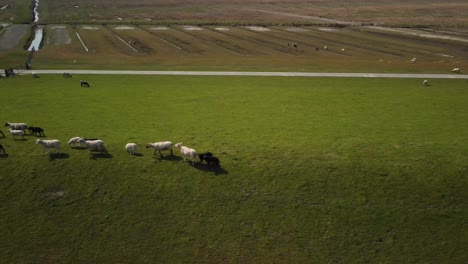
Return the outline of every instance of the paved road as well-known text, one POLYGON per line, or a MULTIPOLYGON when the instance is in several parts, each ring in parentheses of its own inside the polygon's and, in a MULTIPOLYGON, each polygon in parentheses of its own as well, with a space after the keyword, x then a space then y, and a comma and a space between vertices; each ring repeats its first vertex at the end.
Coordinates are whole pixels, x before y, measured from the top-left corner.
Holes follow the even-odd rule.
MULTIPOLYGON (((27 71, 20 70, 18 74, 30 74, 34 73, 41 74, 62 74, 65 72, 72 74, 86 74, 109 75, 178 75, 201 76, 269 76, 276 77, 274 76, 283 77, 347 77, 370 78, 408 78, 431 79, 468 79, 468 75, 460 74, 403 74, 381 73, 326 73, 304 72, 240 72, 222 71, 218 72, 208 71, 138 71, 116 70, 35 70, 27 71)), ((0 72, 4 72, 1 69, 0 72)))

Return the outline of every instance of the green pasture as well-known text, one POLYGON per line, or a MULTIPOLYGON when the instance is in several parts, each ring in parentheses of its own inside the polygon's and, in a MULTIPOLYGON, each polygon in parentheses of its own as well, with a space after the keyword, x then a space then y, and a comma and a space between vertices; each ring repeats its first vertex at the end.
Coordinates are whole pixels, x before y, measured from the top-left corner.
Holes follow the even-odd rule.
POLYGON ((3 9, 0 9, 0 22, 7 23, 18 23, 16 24, 28 23, 32 21, 31 8, 31 1, 27 0, 0 0, 0 8, 9 5, 3 9))
POLYGON ((468 80, 431 80, 431 86, 423 87, 420 79, 310 78, 264 77, 115 76, 84 75, 67 78, 57 75, 42 75, 37 79, 27 76, 0 79, 0 122, 23 122, 44 128, 48 139, 61 139, 63 155, 49 154, 28 134, 24 140, 13 140, 3 126, 4 137, 0 142, 8 153, 0 157, 0 263, 336 263, 463 263, 468 260, 467 245, 468 105, 468 80), (153 151, 144 147, 147 142, 163 141, 182 142, 200 152, 209 151, 221 159, 221 168, 210 167, 198 162, 194 167, 183 161, 175 148, 173 156, 153 157, 153 151), (68 146, 67 141, 73 136, 96 137, 104 141, 108 153, 98 153, 68 146), (127 142, 139 143, 139 155, 132 156, 123 149, 127 142), (87 79, 92 88, 80 88, 79 79, 87 79))

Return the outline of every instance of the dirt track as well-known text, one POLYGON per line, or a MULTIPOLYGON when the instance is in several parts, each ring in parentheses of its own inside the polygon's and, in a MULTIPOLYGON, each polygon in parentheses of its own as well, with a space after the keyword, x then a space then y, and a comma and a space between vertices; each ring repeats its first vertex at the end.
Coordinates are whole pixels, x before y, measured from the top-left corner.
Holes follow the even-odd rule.
POLYGON ((324 73, 302 72, 223 72, 201 71, 137 71, 115 70, 37 70, 33 71, 23 71, 19 74, 30 74, 34 73, 41 74, 62 74, 65 72, 72 74, 86 74, 109 75, 179 75, 202 76, 260 76, 283 77, 346 77, 369 78, 408 78, 431 79, 468 79, 468 75, 460 74, 399 74, 377 73, 324 73))

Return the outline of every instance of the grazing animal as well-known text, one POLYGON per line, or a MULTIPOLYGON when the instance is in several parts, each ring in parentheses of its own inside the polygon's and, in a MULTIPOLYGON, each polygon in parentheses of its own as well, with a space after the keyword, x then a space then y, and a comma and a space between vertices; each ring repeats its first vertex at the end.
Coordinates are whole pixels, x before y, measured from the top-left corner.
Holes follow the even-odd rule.
POLYGON ((71 78, 73 76, 69 73, 65 72, 63 73, 63 77, 67 78, 71 78))
POLYGON ((134 155, 137 149, 137 144, 135 143, 127 143, 125 147, 128 152, 133 155, 134 155))
POLYGON ((4 153, 6 153, 6 152, 2 145, 0 143, 0 151, 4 153))
POLYGON ((411 62, 415 62, 416 60, 416 58, 412 58, 411 61, 411 62))
POLYGON ((12 135, 15 140, 17 136, 20 136, 23 140, 24 138, 24 131, 22 130, 15 130, 10 128, 9 130, 8 128, 9 133, 12 135))
POLYGON ((28 127, 29 132, 33 135, 36 136, 45 136, 44 131, 45 130, 39 127, 34 127, 30 126, 32 127, 28 127))
POLYGON ((6 122, 5 125, 5 127, 9 127, 14 130, 21 130, 23 131, 27 129, 28 128, 27 124, 23 123, 14 123, 6 122))
POLYGON ((80 140, 84 138, 78 137, 74 137, 70 139, 67 144, 69 145, 73 144, 73 146, 76 146, 77 142, 80 146, 82 145, 80 141, 80 140))
POLYGON ((2 137, 5 137, 5 135, 0 129, 0 134, 2 134, 2 137))
POLYGON ((58 154, 62 154, 60 152, 60 142, 58 139, 46 140, 37 139, 36 142, 36 144, 39 144, 43 146, 47 152, 54 148, 57 150, 58 154))
POLYGON ((424 80, 423 82, 423 86, 429 86, 429 81, 428 80, 424 80))
POLYGON ((198 155, 201 162, 204 160, 209 164, 213 163, 218 166, 219 166, 220 162, 218 158, 214 156, 213 155, 211 152, 207 152, 198 155))
POLYGON ((455 73, 460 73, 461 71, 461 69, 459 68, 456 68, 452 69, 452 72, 455 73))
POLYGON ((99 140, 89 140, 81 139, 77 141, 81 143, 83 143, 89 150, 94 151, 103 151, 104 149, 104 145, 103 141, 98 139, 99 140))
POLYGON ((174 145, 178 148, 183 157, 184 161, 185 161, 187 157, 191 157, 190 158, 192 162, 192 166, 196 165, 195 164, 195 160, 197 156, 196 150, 193 149, 185 146, 182 146, 182 142, 181 142, 174 145))
POLYGON ((80 80, 80 86, 83 87, 90 87, 89 83, 85 80, 80 80))
POLYGON ((173 155, 172 144, 172 142, 168 141, 164 141, 162 142, 148 143, 146 146, 146 148, 154 148, 155 150, 153 155, 156 155, 156 151, 159 151, 160 155, 161 156, 162 156, 162 152, 160 151, 169 150, 170 150, 171 154, 171 156, 173 155))

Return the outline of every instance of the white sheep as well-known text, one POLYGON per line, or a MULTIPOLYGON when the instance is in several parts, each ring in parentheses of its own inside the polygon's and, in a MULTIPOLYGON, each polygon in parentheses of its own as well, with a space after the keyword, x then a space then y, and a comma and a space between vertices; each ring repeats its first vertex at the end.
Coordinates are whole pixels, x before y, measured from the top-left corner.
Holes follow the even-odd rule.
POLYGON ((73 146, 76 146, 77 142, 80 146, 82 145, 80 141, 80 139, 83 139, 80 137, 74 137, 70 139, 67 144, 69 145, 73 144, 73 146))
POLYGON ((36 142, 36 144, 39 144, 43 146, 47 152, 50 150, 54 148, 57 150, 58 154, 60 154, 60 142, 58 139, 46 140, 37 139, 36 142))
POLYGON ((171 156, 173 155, 172 144, 172 142, 168 141, 164 141, 162 142, 148 143, 146 146, 146 148, 154 148, 155 150, 153 155, 155 155, 157 150, 160 154, 162 157, 162 152, 160 151, 166 150, 170 150, 171 154, 171 156))
POLYGON ((459 68, 453 68, 452 71, 454 73, 460 73, 461 71, 461 69, 459 68))
POLYGON ((14 123, 6 122, 5 125, 5 127, 9 127, 14 130, 21 130, 23 131, 27 129, 28 128, 27 124, 23 123, 14 123))
POLYGON ((178 148, 183 157, 184 161, 186 160, 186 157, 190 157, 191 160, 192 162, 193 167, 195 163, 194 160, 196 159, 197 155, 196 151, 194 149, 184 146, 182 146, 182 142, 181 142, 174 145, 178 148))
POLYGON ((428 80, 424 80, 423 82, 423 86, 429 86, 429 81, 428 80))
POLYGON ((100 151, 104 150, 104 145, 103 141, 98 139, 99 140, 89 140, 81 139, 77 141, 81 144, 84 144, 86 147, 87 148, 92 151, 100 151))
POLYGON ((416 58, 412 58, 411 61, 411 62, 415 62, 417 59, 416 58))
POLYGON ((17 136, 20 136, 23 140, 24 138, 24 131, 22 130, 15 130, 10 128, 9 130, 8 128, 9 133, 12 135, 15 140, 17 136))
POLYGON ((125 147, 128 152, 133 155, 134 155, 137 149, 137 144, 135 143, 127 143, 125 147))

